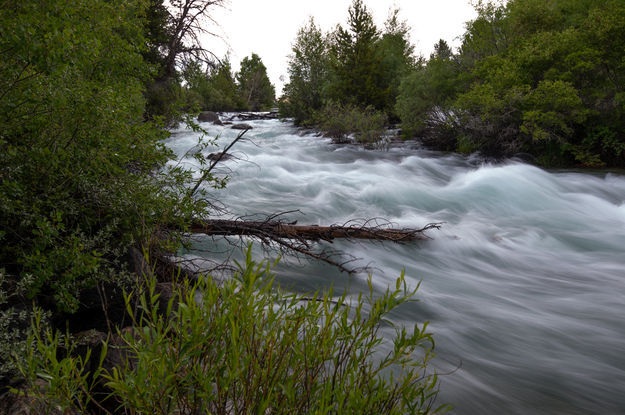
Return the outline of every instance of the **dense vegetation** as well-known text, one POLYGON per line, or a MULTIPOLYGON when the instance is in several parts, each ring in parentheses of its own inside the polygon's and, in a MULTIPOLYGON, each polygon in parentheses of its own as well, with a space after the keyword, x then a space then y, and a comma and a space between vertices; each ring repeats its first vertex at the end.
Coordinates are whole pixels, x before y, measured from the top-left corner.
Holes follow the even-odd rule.
MULTIPOLYGON (((407 406, 429 412, 437 380, 423 371, 432 349, 426 328, 398 332, 395 349, 378 365, 370 357, 382 340, 377 334, 384 315, 413 295, 399 289, 351 308, 327 294, 321 300, 302 304, 301 298, 272 289, 271 279, 248 259, 239 279, 218 287, 209 281, 171 283, 171 269, 155 267, 184 244, 186 223, 210 213, 204 191, 225 184, 207 170, 200 171, 202 187, 190 172, 171 162, 173 155, 164 145, 169 123, 184 119, 191 128, 200 129, 185 112, 192 108, 262 109, 272 105, 274 92, 258 55, 243 60, 240 74, 233 75, 227 60, 216 64, 196 45, 197 33, 188 33, 219 0, 89 0, 26 0, 1 4, 0 13, 0 307, 0 412, 6 410, 6 385, 30 385, 27 403, 35 413, 55 413, 59 407, 75 413, 166 413, 211 407, 217 412, 280 403, 290 414, 292 408, 367 408, 378 404, 392 413, 402 413, 407 406), (130 358, 106 367, 74 340, 77 331, 95 327, 104 340, 116 337, 126 326, 124 333, 143 333, 124 336, 121 344, 110 344, 130 358), (174 292, 165 308, 157 308, 156 277, 174 292), (291 353, 280 365, 265 365, 271 353, 291 353), (333 383, 324 382, 334 366, 333 383), (181 359, 167 359, 175 351, 181 359), (193 294, 202 291, 202 302, 193 294), (58 329, 68 330, 59 338, 58 329), (423 348, 424 355, 412 353, 423 348)), ((107 341, 88 345, 107 351, 107 341)), ((201 143, 196 158, 204 164, 201 143)))
POLYGON ((161 142, 168 134, 158 123, 145 121, 145 88, 154 78, 153 68, 144 57, 149 41, 143 29, 145 15, 142 2, 100 0, 85 2, 50 0, 5 4, 0 12, 0 174, 0 288, 2 377, 10 367, 8 352, 28 317, 31 301, 55 314, 76 312, 81 306, 81 293, 90 288, 123 285, 133 280, 127 265, 130 247, 150 251, 175 249, 179 234, 157 240, 153 236, 161 224, 202 213, 206 205, 200 200, 192 201, 185 189, 191 178, 190 172, 165 167, 172 154, 161 142))
POLYGON ((289 68, 291 79, 286 87, 281 109, 299 124, 323 124, 325 106, 335 102, 384 112, 391 121, 399 118, 405 136, 419 136, 426 144, 442 149, 469 153, 475 151, 497 157, 528 153, 542 165, 625 166, 625 91, 625 65, 621 54, 625 47, 625 6, 622 1, 558 0, 547 2, 535 0, 511 0, 502 5, 477 3, 478 18, 468 24, 460 49, 455 53, 441 40, 428 60, 412 58, 405 25, 399 24, 395 12, 382 35, 378 33, 362 0, 354 0, 349 12, 348 29, 339 28, 326 36, 311 22, 301 29, 295 42, 289 68))
POLYGON ((400 81, 416 65, 407 26, 399 20, 398 11, 393 12, 387 21, 383 33, 378 30, 365 4, 360 0, 355 0, 348 11, 347 27, 337 26, 336 30, 328 34, 323 34, 312 18, 298 33, 289 62, 289 81, 284 88, 284 94, 279 103, 281 111, 285 116, 292 117, 297 125, 333 126, 325 130, 339 140, 344 138, 345 133, 355 133, 359 141, 371 142, 358 138, 383 129, 387 120, 397 120, 394 108, 400 81))
POLYGON ((64 343, 74 352, 82 346, 66 336, 34 333, 30 339, 38 349, 29 351, 20 369, 30 381, 34 410, 54 405, 66 413, 84 413, 97 409, 99 413, 150 414, 174 414, 331 413, 422 414, 440 412, 433 405, 437 392, 437 378, 426 372, 426 364, 432 355, 433 340, 425 325, 408 330, 397 327, 395 340, 381 349, 386 342, 381 333, 388 313, 410 299, 414 292, 407 292, 402 275, 397 281, 397 286, 380 298, 374 298, 370 279, 368 296, 359 298, 351 304, 346 296, 334 297, 331 292, 320 293, 317 301, 305 300, 300 296, 287 293, 274 286, 269 266, 252 262, 248 252, 247 260, 237 275, 222 284, 206 279, 179 286, 163 304, 153 280, 148 280, 146 292, 141 295, 133 326, 99 347, 100 352, 86 358, 72 353, 63 359, 57 357, 57 348, 64 343), (49 388, 38 389, 37 378, 49 380, 49 388), (111 392, 103 396, 103 383, 111 392), (109 367, 112 361, 120 362, 119 366, 109 367))
POLYGON ((216 111, 256 111, 269 110, 275 105, 275 89, 268 77, 266 68, 258 54, 253 53, 250 57, 242 58, 240 72, 233 74, 228 56, 219 62, 212 62, 205 70, 201 62, 195 61, 189 62, 183 69, 184 86, 182 88, 185 108, 189 110, 216 111))
POLYGON ((153 70, 153 80, 148 83, 145 96, 147 103, 146 114, 149 118, 162 117, 169 124, 181 120, 181 111, 186 113, 202 110, 223 111, 271 109, 275 100, 274 87, 270 84, 265 67, 259 56, 255 54, 242 60, 240 72, 234 75, 228 55, 221 60, 201 46, 200 38, 216 35, 209 29, 215 24, 209 13, 213 8, 224 6, 225 0, 174 0, 166 2, 162 0, 140 0, 146 4, 144 32, 148 41, 142 54, 153 70))

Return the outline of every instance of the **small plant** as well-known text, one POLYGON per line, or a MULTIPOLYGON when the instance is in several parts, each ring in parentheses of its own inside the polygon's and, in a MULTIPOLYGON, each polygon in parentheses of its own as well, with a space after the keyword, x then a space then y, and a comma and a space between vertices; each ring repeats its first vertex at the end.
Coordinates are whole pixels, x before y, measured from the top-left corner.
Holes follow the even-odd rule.
POLYGON ((87 349, 86 354, 82 356, 76 353, 77 344, 72 339, 69 333, 62 335, 42 326, 42 311, 37 311, 34 315, 31 330, 26 343, 27 347, 16 360, 18 366, 21 373, 27 380, 26 387, 20 391, 13 390, 14 393, 25 395, 29 398, 28 403, 34 413, 48 414, 67 413, 89 413, 90 408, 100 406, 94 398, 94 389, 103 372, 102 364, 107 352, 106 342, 102 348, 96 370, 92 374, 88 369, 91 365, 91 350, 87 349))
MULTIPOLYGON (((337 298, 328 291, 311 299, 285 292, 275 286, 269 264, 253 262, 248 250, 245 264, 234 278, 220 285, 208 278, 181 285, 176 289, 165 310, 160 309, 154 281, 148 281, 146 293, 140 296, 138 310, 133 309, 128 295, 128 310, 134 317, 134 329, 121 333, 126 363, 95 375, 104 382, 119 413, 133 414, 208 413, 214 414, 273 413, 373 413, 377 414, 434 413, 443 410, 433 406, 437 393, 437 377, 426 372, 427 364, 433 355, 434 343, 426 323, 409 330, 397 328, 392 344, 380 335, 381 328, 391 325, 386 318, 389 312, 411 299, 416 292, 407 289, 403 274, 397 281, 395 289, 388 289, 381 298, 374 298, 370 279, 368 296, 359 295, 352 303, 345 294, 337 298)), ((23 372, 27 377, 45 379, 47 388, 31 389, 44 402, 62 402, 82 411, 89 396, 81 391, 90 390, 83 360, 56 360, 57 337, 35 338, 42 360, 37 360, 38 368, 27 367, 23 372), (73 367, 76 372, 66 370, 64 364, 73 367), (68 382, 68 386, 60 387, 58 382, 68 382)))

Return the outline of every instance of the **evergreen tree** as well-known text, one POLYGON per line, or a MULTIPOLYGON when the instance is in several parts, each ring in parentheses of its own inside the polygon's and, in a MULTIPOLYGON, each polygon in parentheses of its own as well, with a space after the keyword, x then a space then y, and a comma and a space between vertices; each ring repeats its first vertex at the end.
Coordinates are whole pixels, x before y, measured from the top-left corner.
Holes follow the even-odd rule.
POLYGON ((166 63, 164 54, 171 35, 171 30, 170 15, 162 0, 149 0, 146 7, 144 28, 146 44, 146 49, 143 53, 145 60, 154 66, 155 74, 156 77, 162 77, 166 63))
POLYGON ((216 97, 211 107, 205 108, 215 111, 232 111, 244 109, 243 108, 245 104, 238 92, 238 87, 234 76, 229 58, 225 57, 220 64, 211 71, 210 81, 216 95, 216 97))
POLYGON ((387 101, 389 92, 384 83, 382 60, 378 52, 377 45, 380 36, 372 17, 362 0, 354 0, 348 11, 348 28, 345 29, 339 25, 334 33, 330 50, 332 74, 328 90, 328 97, 337 102, 353 104, 364 107, 372 106, 378 109, 384 109, 387 101))
POLYGON ((228 56, 219 63, 207 70, 203 70, 201 62, 197 61, 190 62, 183 71, 183 76, 186 83, 187 97, 187 107, 194 108, 204 111, 232 111, 244 109, 244 103, 239 95, 238 88, 233 75, 230 62, 228 56))
POLYGON ((401 81, 409 72, 415 68, 414 47, 411 43, 409 37, 409 33, 410 29, 407 24, 399 19, 399 9, 395 9, 391 13, 385 24, 385 30, 377 44, 378 53, 381 59, 382 71, 383 76, 379 86, 387 91, 386 98, 383 108, 392 119, 397 118, 394 112, 394 107, 399 91, 401 81))
POLYGON ((451 49, 445 40, 441 39, 434 45, 434 52, 430 55, 430 60, 438 59, 439 60, 447 60, 452 58, 453 53, 451 49))
POLYGON ((245 57, 241 62, 241 67, 240 71, 236 76, 239 86, 239 93, 248 110, 257 111, 269 109, 275 104, 275 89, 268 78, 266 68, 261 59, 257 54, 253 53, 250 57, 245 57))
POLYGON ((289 58, 289 81, 284 88, 284 95, 280 103, 282 113, 286 116, 294 118, 294 122, 298 125, 310 120, 315 112, 323 106, 323 89, 327 81, 328 69, 328 52, 325 38, 320 29, 311 18, 307 25, 299 30, 289 58))

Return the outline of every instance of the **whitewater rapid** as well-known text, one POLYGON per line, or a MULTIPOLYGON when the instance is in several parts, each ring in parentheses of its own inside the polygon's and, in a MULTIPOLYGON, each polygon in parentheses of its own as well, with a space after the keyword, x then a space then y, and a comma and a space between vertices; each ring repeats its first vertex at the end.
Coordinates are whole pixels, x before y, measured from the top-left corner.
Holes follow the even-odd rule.
MULTIPOLYGON (((303 224, 334 224, 360 218, 383 218, 399 226, 421 227, 430 222, 443 222, 442 230, 428 232, 432 240, 407 245, 335 242, 334 247, 361 259, 353 265, 371 265, 376 290, 383 291, 404 270, 412 287, 422 281, 417 303, 407 304, 391 316, 396 323, 410 325, 428 320, 436 342, 436 355, 431 368, 442 374, 438 403, 451 403, 456 414, 498 413, 515 414, 625 414, 625 178, 624 173, 548 171, 515 161, 489 165, 478 158, 426 151, 410 141, 385 150, 364 150, 356 146, 340 145, 277 120, 251 121, 253 128, 234 149, 235 158, 222 163, 222 173, 231 176, 226 189, 210 191, 236 216, 298 210, 286 216, 303 224)), ((285 258, 277 271, 280 283, 303 293, 333 285, 335 291, 364 289, 366 275, 348 276, 327 265, 285 258)), ((182 128, 174 131, 167 143, 189 167, 195 164, 187 152, 197 144, 198 134, 182 128)), ((227 126, 203 125, 223 149, 238 133, 227 126)), ((210 239, 202 247, 210 250, 210 239)))

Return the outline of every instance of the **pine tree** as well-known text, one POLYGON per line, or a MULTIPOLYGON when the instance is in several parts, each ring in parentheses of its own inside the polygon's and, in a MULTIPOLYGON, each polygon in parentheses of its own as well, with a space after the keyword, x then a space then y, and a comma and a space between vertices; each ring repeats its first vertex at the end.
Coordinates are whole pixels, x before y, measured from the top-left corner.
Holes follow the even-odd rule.
POLYGON ((275 89, 268 78, 266 68, 261 59, 257 54, 253 53, 250 57, 245 57, 241 62, 241 68, 236 77, 239 84, 239 90, 242 98, 249 110, 256 111, 270 108, 275 103, 275 89))
POLYGON ((378 109, 383 109, 387 100, 388 90, 384 86, 382 61, 376 46, 380 36, 372 17, 362 0, 354 0, 348 11, 348 30, 339 25, 333 36, 331 51, 332 80, 329 86, 329 98, 339 102, 353 104, 364 107, 372 106, 378 109))

